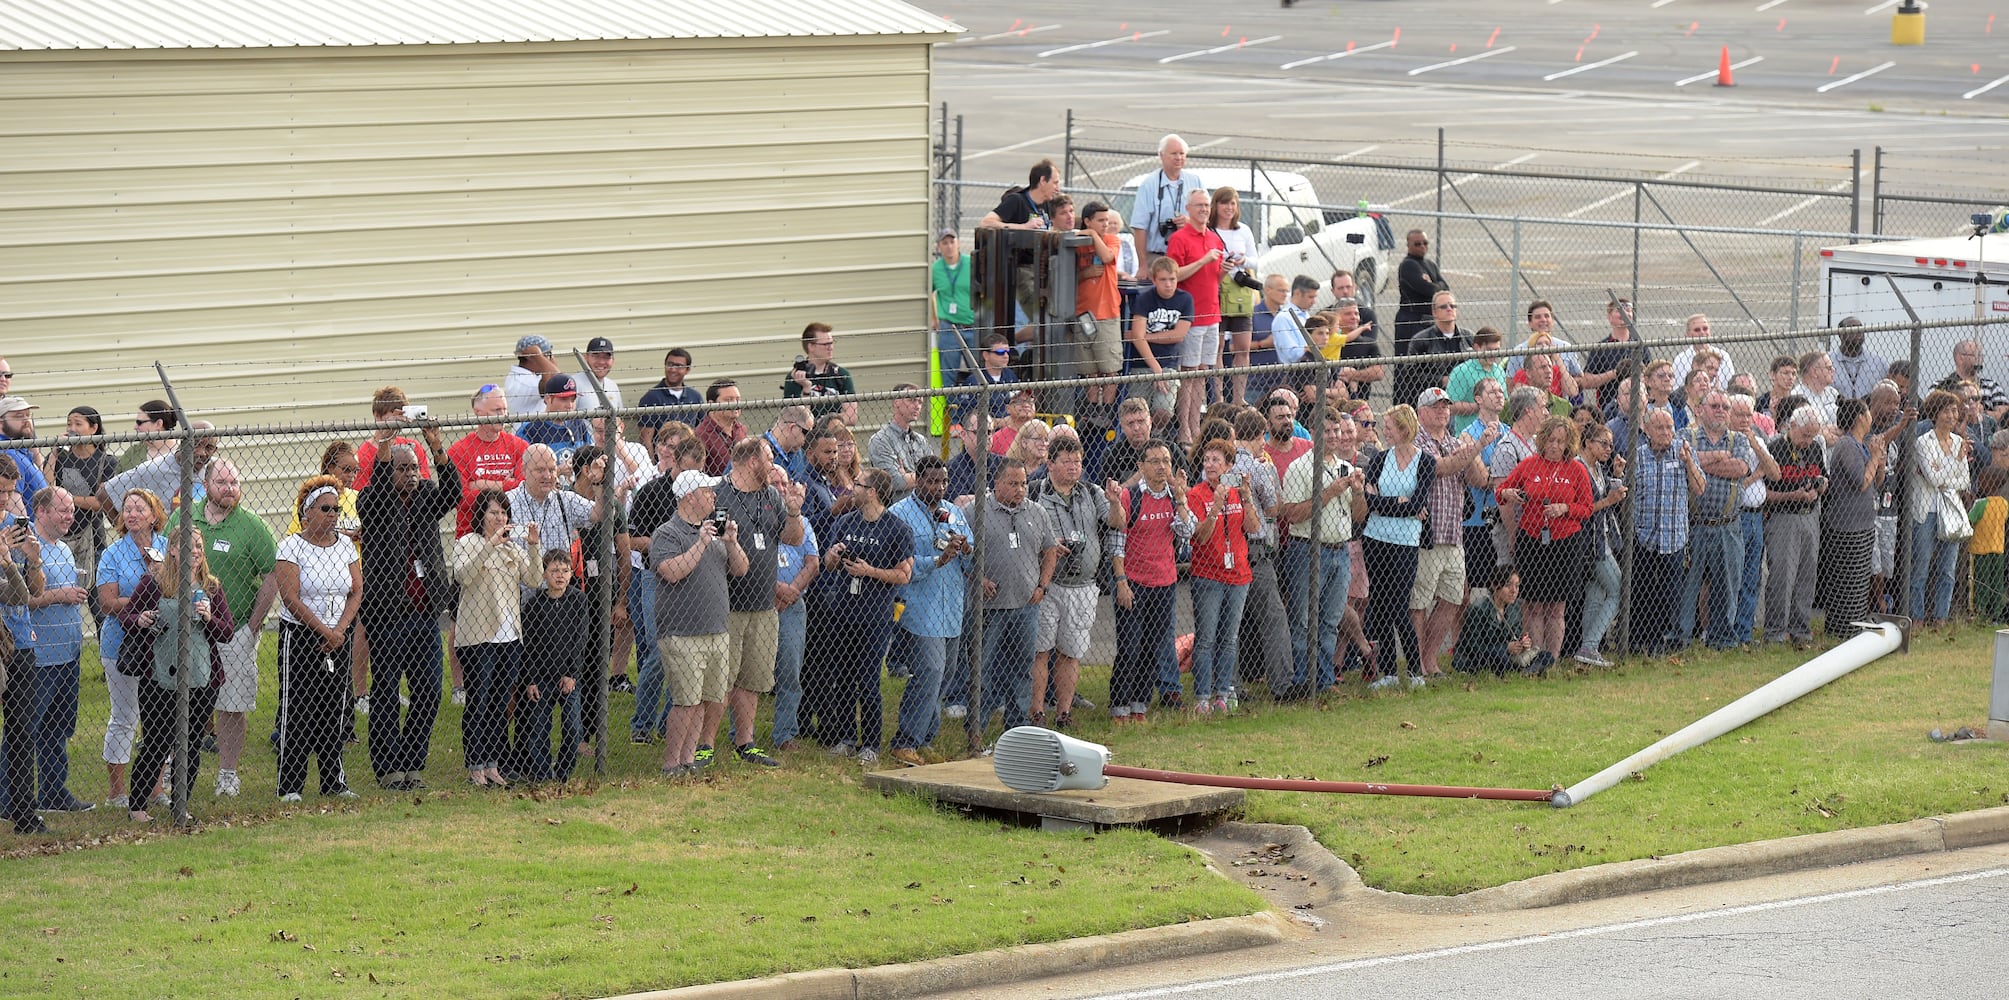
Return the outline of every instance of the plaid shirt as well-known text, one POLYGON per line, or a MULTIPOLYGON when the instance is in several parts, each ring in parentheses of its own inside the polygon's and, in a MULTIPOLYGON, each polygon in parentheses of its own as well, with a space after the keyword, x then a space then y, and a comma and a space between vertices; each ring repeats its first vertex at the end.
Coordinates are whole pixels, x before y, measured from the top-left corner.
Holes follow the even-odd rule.
POLYGON ((1244 509, 1245 516, 1255 515, 1261 530, 1250 539, 1274 545, 1278 542, 1275 516, 1265 516, 1265 512, 1275 513, 1279 498, 1279 476, 1265 454, 1259 460, 1254 453, 1238 445, 1232 470, 1245 475, 1248 491, 1253 497, 1255 504, 1244 509))
POLYGON ((1635 537, 1642 547, 1659 554, 1671 554, 1681 552, 1687 545, 1690 492, 1685 470, 1676 444, 1671 443, 1664 452, 1655 452, 1643 437, 1638 446, 1632 468, 1635 514, 1635 537))
MULTIPOLYGON (((1691 506, 1692 519, 1699 524, 1720 524, 1737 515, 1737 497, 1741 490, 1741 480, 1705 474, 1705 490, 1691 506)), ((1755 466, 1756 461, 1747 437, 1725 428, 1722 436, 1711 440, 1699 422, 1689 427, 1688 436, 1699 465, 1706 453, 1724 451, 1746 463, 1747 468, 1755 466)))
POLYGON ((1426 430, 1419 430, 1416 440, 1419 449, 1431 455, 1438 463, 1438 472, 1426 497, 1426 506, 1429 512, 1429 526, 1433 545, 1455 547, 1462 545, 1462 526, 1466 493, 1462 472, 1454 475, 1444 468, 1441 460, 1459 448, 1458 438, 1447 432, 1443 437, 1434 437, 1426 430))

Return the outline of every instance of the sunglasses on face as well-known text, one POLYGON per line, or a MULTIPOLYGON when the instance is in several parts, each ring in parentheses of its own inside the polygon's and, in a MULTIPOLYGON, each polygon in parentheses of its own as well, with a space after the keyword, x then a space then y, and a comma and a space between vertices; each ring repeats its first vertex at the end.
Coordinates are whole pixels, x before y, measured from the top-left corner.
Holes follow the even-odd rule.
POLYGON ((338 506, 323 504, 315 504, 311 509, 317 512, 324 513, 336 513, 340 510, 338 506))
POLYGON ((1007 356, 1011 353, 1009 348, 993 348, 988 352, 997 356, 1007 356))

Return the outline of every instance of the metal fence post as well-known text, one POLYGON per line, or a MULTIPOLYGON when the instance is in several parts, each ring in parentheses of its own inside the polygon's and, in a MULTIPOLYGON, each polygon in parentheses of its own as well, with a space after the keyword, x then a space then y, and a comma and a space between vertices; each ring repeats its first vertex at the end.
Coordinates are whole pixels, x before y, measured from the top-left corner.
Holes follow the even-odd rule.
MULTIPOLYGON (((590 694, 598 705, 596 730, 593 736, 596 747, 594 769, 596 775, 604 776, 609 749, 609 714, 610 700, 608 668, 611 656, 613 624, 612 613, 616 601, 615 588, 620 565, 616 558, 616 532, 608 530, 616 516, 611 507, 618 501, 611 495, 614 488, 610 480, 604 478, 599 486, 602 511, 600 537, 595 557, 601 570, 596 583, 602 616, 592 640, 595 657, 594 681, 590 694)), ((585 374, 602 410, 611 411, 604 419, 603 444, 610 470, 620 461, 619 418, 611 413, 614 408, 599 378, 585 361, 584 355, 576 346, 572 352, 581 372, 585 374)), ((711 740, 714 734, 702 733, 701 740, 711 740)), ((638 636, 636 641, 648 641, 638 636)))
POLYGON ((1874 147, 1872 181, 1872 234, 1880 235, 1883 231, 1884 209, 1881 191, 1884 153, 1883 147, 1879 145, 1874 147))
POLYGON ((1435 202, 1436 215, 1433 221, 1432 247, 1434 260, 1441 269, 1442 259, 1442 241, 1444 201, 1443 196, 1447 181, 1445 158, 1445 129, 1440 126, 1437 130, 1437 159, 1436 174, 1437 180, 1435 202))
MULTIPOLYGON (((1796 231, 1794 235, 1792 266, 1792 288, 1789 303, 1789 319, 1788 328, 1796 333, 1800 328, 1799 316, 1803 266, 1803 231, 1796 231)), ((1795 353, 1798 353, 1798 338, 1796 335, 1794 345, 1795 353)))
POLYGON ((1070 106, 1065 113, 1063 156, 1063 186, 1071 188, 1073 184, 1072 174, 1074 163, 1073 138, 1074 115, 1070 106))
POLYGON ((1643 218, 1644 184, 1640 181, 1635 181, 1633 226, 1632 231, 1632 249, 1630 299, 1636 310, 1640 295, 1641 225, 1643 218))
POLYGON ((1861 164, 1862 160, 1861 151, 1859 147, 1852 149, 1850 184, 1850 232, 1852 236, 1861 234, 1860 223, 1861 164))
POLYGON ((953 164, 955 184, 953 188, 951 203, 955 227, 960 231, 962 215, 962 190, 964 151, 964 117, 959 113, 955 119, 954 159, 953 164))
POLYGON ((1511 251, 1507 316, 1509 325, 1514 323, 1516 317, 1520 316, 1519 299, 1520 277, 1519 265, 1522 252, 1522 218, 1517 216, 1512 220, 1510 241, 1511 251))
MULTIPOLYGON (((991 493, 989 454, 987 449, 972 457, 973 479, 973 497, 970 514, 974 572, 965 587, 966 617, 972 624, 972 633, 965 645, 968 668, 964 730, 970 751, 973 755, 981 750, 988 721, 988 712, 983 700, 985 610, 983 606, 983 582, 986 569, 986 544, 984 532, 987 502, 991 493), (974 614, 968 613, 967 602, 975 602, 974 614)), ((988 377, 980 378, 976 404, 970 412, 974 419, 987 420, 991 413, 992 382, 988 377)))
MULTIPOLYGON (((189 595, 192 591, 192 536, 196 514, 190 501, 194 476, 194 442, 188 417, 163 366, 157 361, 154 366, 176 416, 176 429, 180 436, 177 452, 179 510, 181 516, 172 541, 178 569, 177 591, 175 664, 176 686, 176 721, 172 747, 172 780, 170 788, 170 812, 176 826, 189 824, 190 763, 188 749, 192 723, 190 709, 189 665, 195 617, 189 595)), ((155 776, 134 774, 129 794, 143 803, 152 790, 155 776)), ((141 685, 153 683, 150 669, 138 679, 141 685)), ((207 656, 206 645, 199 655, 207 656)))

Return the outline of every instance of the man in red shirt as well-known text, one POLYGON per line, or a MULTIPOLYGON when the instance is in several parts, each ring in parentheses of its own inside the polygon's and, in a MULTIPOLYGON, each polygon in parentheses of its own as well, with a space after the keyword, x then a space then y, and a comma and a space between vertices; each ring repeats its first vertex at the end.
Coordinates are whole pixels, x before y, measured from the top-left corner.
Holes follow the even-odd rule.
MULTIPOLYGON (((505 423, 482 423, 448 449, 448 456, 458 472, 462 487, 456 522, 456 538, 473 531, 471 519, 475 498, 484 488, 507 492, 522 482, 522 457, 529 444, 509 430, 505 423)), ((501 386, 484 385, 471 397, 471 412, 478 417, 498 417, 508 412, 507 401, 501 386)))
POLYGON ((1280 483, 1293 461, 1312 450, 1310 439, 1295 436, 1297 403, 1288 389, 1280 389, 1267 399, 1265 415, 1267 430, 1262 448, 1274 466, 1280 483))
MULTIPOLYGON (((1195 313, 1190 331, 1180 351, 1179 366, 1182 371, 1196 371, 1218 367, 1221 351, 1220 284, 1225 247, 1220 237, 1209 228, 1211 201, 1207 192, 1200 190, 1189 193, 1186 203, 1186 224, 1167 239, 1167 254, 1177 265, 1178 288, 1192 295, 1195 313)), ((1206 382, 1198 377, 1180 380, 1176 405, 1181 442, 1191 442, 1198 431, 1206 382)))
MULTIPOLYGON (((403 390, 395 386, 387 386, 374 393, 372 400, 372 419, 380 423, 402 423, 405 419, 405 409, 409 401, 403 390)), ((373 437, 364 440, 357 447, 357 456, 362 469, 353 485, 354 490, 360 491, 369 485, 378 448, 373 437)), ((418 441, 398 435, 390 444, 410 447, 419 454, 421 478, 433 479, 429 456, 418 441)))
MULTIPOLYGON (((740 411, 736 408, 707 411, 696 427, 696 437, 706 448, 705 473, 710 476, 721 476, 729 463, 732 445, 747 435, 747 430, 740 418, 740 411)), ((735 402, 741 400, 741 393, 733 379, 719 379, 712 382, 706 391, 706 403, 735 402)))

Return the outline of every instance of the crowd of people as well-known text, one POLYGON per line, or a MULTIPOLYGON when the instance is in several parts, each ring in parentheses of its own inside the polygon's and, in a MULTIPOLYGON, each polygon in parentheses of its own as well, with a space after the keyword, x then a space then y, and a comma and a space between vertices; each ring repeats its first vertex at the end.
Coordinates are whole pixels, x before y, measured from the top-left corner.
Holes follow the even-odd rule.
MULTIPOLYGON (((1105 615, 1114 637, 1106 715, 1131 726, 1166 712, 1229 715, 1247 698, 1310 699, 1341 684, 1413 688, 1451 671, 1539 674, 1565 659, 1590 667, 1701 642, 1720 649, 1848 636, 1868 610, 1906 612, 1931 627, 1959 613, 2001 619, 2009 398, 1979 371, 1979 345, 1962 343, 1950 376, 1917 399, 1907 365, 1878 358, 1845 329, 1832 350, 1778 357, 1757 377, 1705 342, 1657 359, 1639 344, 1629 302, 1612 302, 1598 343, 1565 344, 1553 305, 1535 301, 1511 339, 1528 352, 1506 359, 1436 357, 1505 346, 1502 328, 1468 328, 1421 232, 1408 234, 1391 331, 1394 364, 1349 272, 1321 282, 1247 273, 1258 248, 1236 229, 1235 192, 1193 190, 1139 200, 1135 230, 1100 203, 1081 208, 1086 354, 1100 374, 1188 371, 1187 378, 1063 390, 1017 379, 1015 330, 978 331, 957 234, 939 240, 934 316, 950 377, 991 386, 991 406, 961 396, 948 441, 932 438, 919 394, 891 400, 878 427, 864 424, 831 327, 810 323, 764 428, 744 423, 734 379, 693 382, 693 353, 670 348, 633 421, 578 418, 584 391, 625 407, 610 341, 593 339, 586 372, 561 372, 545 337, 522 337, 507 375, 467 396, 473 429, 452 443, 392 385, 371 398, 372 434, 326 445, 317 473, 290 492, 284 531, 244 506, 238 451, 199 437, 187 488, 172 435, 115 454, 90 444, 8 451, 0 467, 0 665, 4 665, 5 813, 23 834, 45 830, 41 815, 94 808, 70 789, 69 762, 90 635, 110 694, 102 749, 108 805, 143 823, 171 775, 181 670, 188 671, 190 788, 205 752, 216 755, 215 796, 241 795, 249 717, 260 705, 259 637, 278 612, 274 782, 282 801, 301 801, 311 762, 323 797, 353 797, 344 744, 363 741, 374 782, 397 792, 425 787, 440 712, 459 708, 463 780, 483 788, 570 778, 614 717, 609 692, 631 702, 627 740, 660 749, 661 772, 682 779, 727 763, 766 769, 812 744, 863 763, 923 764, 948 721, 1071 728, 1092 708, 1079 677, 1105 615), (1621 561, 1633 568, 1627 648, 1618 645, 1621 561), (905 678, 888 735, 881 672, 905 678), (1207 370, 1247 363, 1255 372, 1223 381, 1207 370), (772 703, 766 740, 755 729, 763 697, 772 703)), ((1071 228, 1073 211, 1044 163, 983 224, 1071 228)), ((33 439, 35 404, 0 396, 0 433, 33 439)), ((136 410, 136 431, 175 431, 177 411, 158 400, 136 410)), ((103 433, 99 411, 78 405, 65 417, 69 437, 103 433)), ((1161 180, 1180 187, 1184 145, 1168 137, 1161 180)), ((1028 325, 1043 312, 1037 293, 1018 303, 1028 325)))

